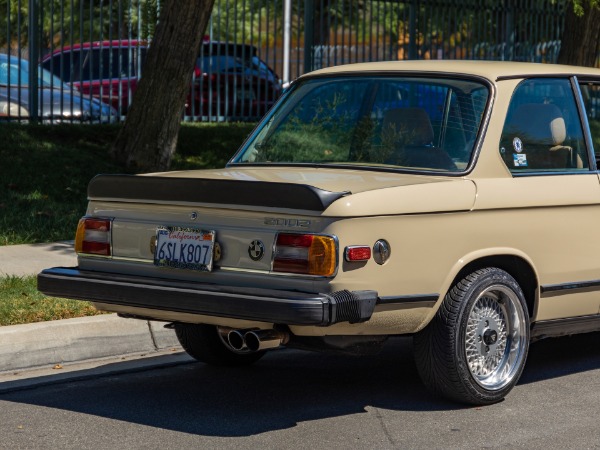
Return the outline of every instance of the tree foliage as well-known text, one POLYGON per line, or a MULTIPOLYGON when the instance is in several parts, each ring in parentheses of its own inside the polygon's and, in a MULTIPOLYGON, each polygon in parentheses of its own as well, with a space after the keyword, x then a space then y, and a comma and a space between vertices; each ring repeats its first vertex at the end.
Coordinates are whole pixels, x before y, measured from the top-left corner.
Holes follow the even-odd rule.
POLYGON ((600 0, 572 0, 572 7, 567 8, 566 13, 564 30, 561 42, 561 47, 557 63, 566 64, 594 67, 597 63, 598 57, 600 50, 600 0))
MULTIPOLYGON (((42 54, 53 49, 79 42, 134 38, 149 39, 153 34, 157 19, 158 9, 157 0, 104 1, 82 0, 39 0, 37 14, 39 21, 38 33, 42 54)), ((6 47, 13 50, 19 47, 29 47, 29 1, 0 0, 0 24, 6 24, 4 32, 0 34, 0 47, 6 47)))

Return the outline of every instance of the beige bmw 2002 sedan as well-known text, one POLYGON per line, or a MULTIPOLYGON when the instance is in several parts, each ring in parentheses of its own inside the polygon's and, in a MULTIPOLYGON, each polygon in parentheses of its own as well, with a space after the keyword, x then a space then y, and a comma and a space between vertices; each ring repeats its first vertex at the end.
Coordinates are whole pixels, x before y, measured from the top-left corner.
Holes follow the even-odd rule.
POLYGON ((348 65, 316 71, 295 81, 224 169, 131 175, 99 175, 90 182, 88 214, 80 220, 76 235, 77 267, 46 269, 38 275, 39 290, 49 295, 92 301, 97 308, 131 318, 159 320, 174 328, 183 348, 195 358, 208 364, 238 366, 253 364, 269 350, 280 347, 365 354, 378 351, 389 336, 413 335, 416 364, 423 380, 432 391, 459 402, 482 405, 500 401, 516 384, 524 368, 530 342, 539 338, 600 330, 600 242, 595 238, 600 220, 600 186, 594 149, 600 152, 600 70, 568 66, 489 62, 414 61, 348 65))

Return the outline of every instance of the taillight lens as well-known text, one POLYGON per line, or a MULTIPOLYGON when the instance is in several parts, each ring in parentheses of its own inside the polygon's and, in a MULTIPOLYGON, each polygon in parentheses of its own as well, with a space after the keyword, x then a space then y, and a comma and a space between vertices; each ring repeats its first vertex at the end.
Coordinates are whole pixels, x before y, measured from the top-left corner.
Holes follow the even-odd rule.
POLYGON ((333 237, 320 235, 306 234, 281 233, 277 235, 273 263, 273 271, 278 272, 325 276, 331 276, 335 274, 337 262, 336 253, 336 242, 333 237))
POLYGON ((98 255, 107 256, 111 256, 111 227, 112 219, 102 218, 95 218, 83 217, 79 222, 76 235, 75 244, 75 251, 78 253, 98 255))

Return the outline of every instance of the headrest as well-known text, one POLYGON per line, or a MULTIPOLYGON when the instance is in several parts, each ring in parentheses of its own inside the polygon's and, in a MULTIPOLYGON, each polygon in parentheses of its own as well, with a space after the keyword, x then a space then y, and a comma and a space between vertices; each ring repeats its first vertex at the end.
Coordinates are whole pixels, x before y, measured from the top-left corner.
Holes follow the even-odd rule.
POLYGON ((431 145, 434 139, 434 134, 430 119, 426 111, 422 108, 399 108, 386 111, 383 118, 383 128, 384 132, 393 127, 397 132, 402 131, 410 135, 410 145, 418 146, 431 145))
POLYGON ((566 126, 560 110, 555 104, 523 104, 518 107, 512 118, 509 132, 525 142, 535 144, 553 146, 562 145, 566 138, 566 126))

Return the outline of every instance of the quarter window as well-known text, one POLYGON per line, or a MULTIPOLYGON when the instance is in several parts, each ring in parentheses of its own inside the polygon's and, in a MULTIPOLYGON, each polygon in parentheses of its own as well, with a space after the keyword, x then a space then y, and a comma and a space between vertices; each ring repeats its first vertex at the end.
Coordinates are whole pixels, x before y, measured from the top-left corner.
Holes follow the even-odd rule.
POLYGON ((503 130, 499 151, 510 172, 536 172, 543 171, 556 172, 589 170, 589 162, 581 124, 571 85, 569 79, 529 79, 519 85, 513 95, 503 130))
POLYGON ((600 82, 594 83, 588 82, 580 83, 580 88, 584 102, 594 149, 597 165, 600 165, 600 82))

